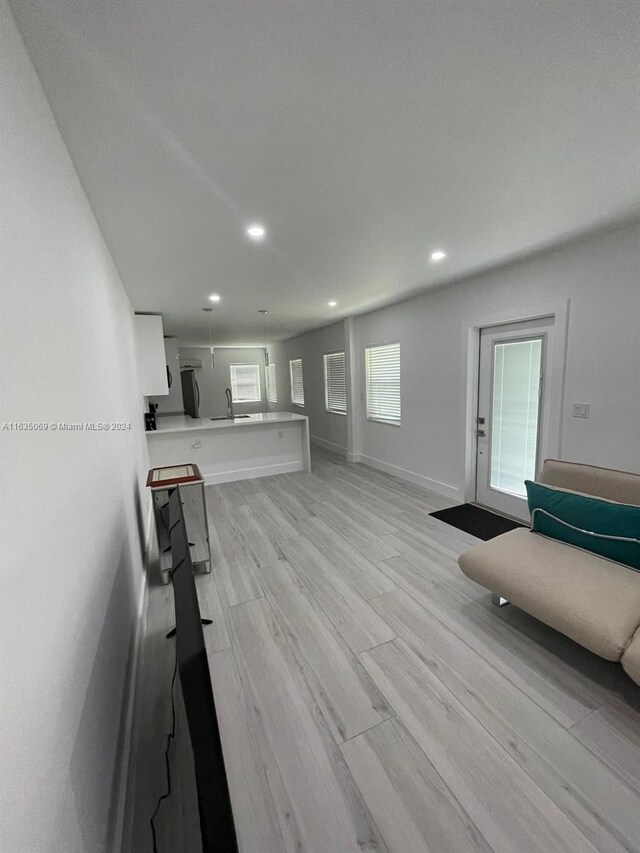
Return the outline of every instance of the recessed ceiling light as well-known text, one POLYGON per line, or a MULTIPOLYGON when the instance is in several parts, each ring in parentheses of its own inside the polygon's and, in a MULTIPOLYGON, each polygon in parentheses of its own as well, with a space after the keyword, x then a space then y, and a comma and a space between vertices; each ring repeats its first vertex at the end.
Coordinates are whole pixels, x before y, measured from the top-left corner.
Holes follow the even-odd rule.
POLYGON ((337 306, 337 302, 333 300, 332 300, 328 302, 329 307, 333 307, 332 308, 337 306))
POLYGON ((441 261, 447 257, 446 251, 441 250, 433 250, 430 255, 430 260, 433 262, 437 262, 441 261))
POLYGON ((262 224, 258 223, 253 223, 246 227, 246 233, 249 238, 257 243, 265 239, 266 233, 266 228, 262 224))
POLYGON ((209 296, 209 300, 216 303, 220 302, 221 298, 218 294, 213 294, 209 296))

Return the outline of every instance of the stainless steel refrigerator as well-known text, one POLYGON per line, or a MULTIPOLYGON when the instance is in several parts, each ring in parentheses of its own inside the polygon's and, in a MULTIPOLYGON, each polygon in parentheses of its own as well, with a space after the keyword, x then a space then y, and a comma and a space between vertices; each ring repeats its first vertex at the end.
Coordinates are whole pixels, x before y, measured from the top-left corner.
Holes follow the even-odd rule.
POLYGON ((185 413, 193 418, 199 418, 200 400, 200 392, 194 369, 186 369, 181 372, 181 380, 183 395, 184 409, 185 413))

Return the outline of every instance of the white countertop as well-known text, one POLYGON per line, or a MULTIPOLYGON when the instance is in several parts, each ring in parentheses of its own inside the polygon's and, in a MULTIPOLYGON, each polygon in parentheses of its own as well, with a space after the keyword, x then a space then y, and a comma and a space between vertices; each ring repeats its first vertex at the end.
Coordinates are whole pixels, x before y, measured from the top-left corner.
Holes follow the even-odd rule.
POLYGON ((146 432, 147 437, 152 437, 160 434, 175 433, 198 430, 223 429, 231 429, 240 427, 282 423, 296 421, 306 421, 308 416, 289 412, 267 412, 252 414, 247 417, 219 420, 212 420, 206 417, 195 419, 187 415, 179 415, 157 416, 157 429, 146 432))

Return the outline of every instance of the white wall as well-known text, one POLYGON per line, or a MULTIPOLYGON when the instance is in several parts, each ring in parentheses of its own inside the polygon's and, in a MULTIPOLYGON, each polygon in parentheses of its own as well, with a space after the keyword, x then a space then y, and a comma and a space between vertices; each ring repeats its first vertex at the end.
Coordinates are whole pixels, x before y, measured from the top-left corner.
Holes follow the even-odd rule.
POLYGON ((0 1, 2 138, 2 294, 0 422, 131 421, 130 432, 0 431, 2 458, 2 643, 2 760, 0 849, 15 853, 95 853, 105 850, 115 823, 112 811, 127 673, 141 587, 148 499, 140 480, 148 467, 134 361, 133 313, 8 8, 0 1))
MULTIPOLYGON (((244 414, 268 411, 264 375, 264 348, 215 348, 214 353, 215 368, 211 368, 209 348, 179 347, 180 358, 196 358, 201 360, 202 368, 196 369, 195 372, 201 396, 200 417, 224 416, 227 412, 225 389, 231 386, 230 365, 246 363, 258 364, 260 369, 261 394, 262 398, 260 402, 252 403, 233 403, 235 414, 244 414)), ((175 379, 180 383, 180 375, 175 379)))
POLYGON ((561 453, 567 459, 628 470, 640 471, 640 227, 636 225, 568 245, 561 249, 483 274, 354 319, 358 358, 354 406, 357 419, 353 427, 356 454, 417 474, 455 491, 464 488, 464 407, 466 375, 462 343, 463 330, 477 318, 513 309, 525 311, 536 304, 562 299, 570 299, 561 453), (400 340, 402 363, 402 424, 400 428, 366 421, 364 410, 363 346, 389 340, 400 340), (569 415, 572 401, 591 403, 591 416, 587 421, 569 415))
POLYGON ((345 322, 339 322, 284 341, 269 344, 270 361, 276 364, 278 402, 269 404, 270 411, 294 411, 309 416, 311 440, 323 445, 338 452, 347 453, 347 418, 343 415, 327 412, 325 405, 323 354, 345 350, 345 322), (304 408, 292 405, 290 388, 289 359, 302 358, 305 402, 304 408))

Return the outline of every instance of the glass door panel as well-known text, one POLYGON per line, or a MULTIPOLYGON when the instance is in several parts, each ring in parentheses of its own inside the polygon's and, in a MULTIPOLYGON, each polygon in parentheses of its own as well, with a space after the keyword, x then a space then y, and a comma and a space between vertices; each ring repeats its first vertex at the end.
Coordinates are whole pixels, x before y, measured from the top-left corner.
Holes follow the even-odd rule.
POLYGON ((493 361, 490 487, 520 497, 527 496, 523 480, 535 478, 537 456, 542 345, 542 338, 537 339, 494 343, 493 361))

